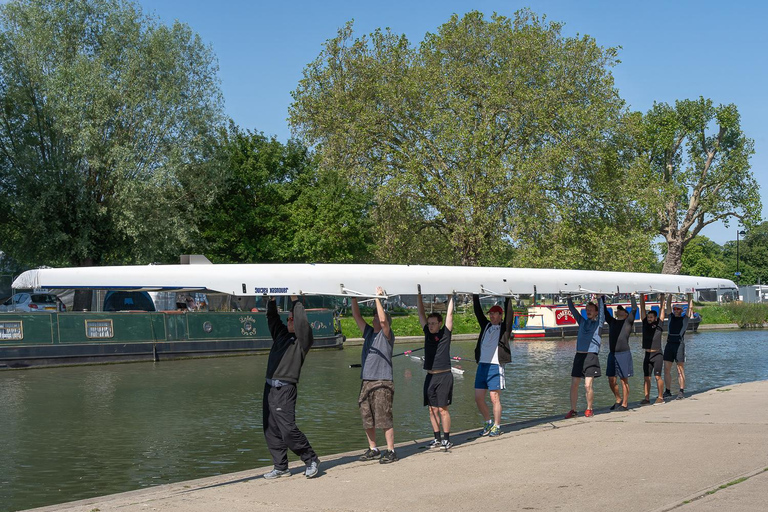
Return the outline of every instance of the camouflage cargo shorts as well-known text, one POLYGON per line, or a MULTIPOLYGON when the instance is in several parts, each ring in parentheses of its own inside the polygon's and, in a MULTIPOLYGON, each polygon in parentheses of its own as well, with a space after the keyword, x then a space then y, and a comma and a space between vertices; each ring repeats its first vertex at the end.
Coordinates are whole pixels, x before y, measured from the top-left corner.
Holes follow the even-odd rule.
POLYGON ((368 429, 372 428, 387 429, 393 428, 393 407, 394 385, 393 381, 384 380, 363 380, 358 401, 364 429, 368 429))

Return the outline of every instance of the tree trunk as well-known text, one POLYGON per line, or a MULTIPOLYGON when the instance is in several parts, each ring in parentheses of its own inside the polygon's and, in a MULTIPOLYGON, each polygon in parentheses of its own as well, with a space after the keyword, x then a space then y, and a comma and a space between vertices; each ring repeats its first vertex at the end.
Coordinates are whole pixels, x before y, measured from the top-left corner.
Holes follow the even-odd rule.
POLYGON ((682 266, 682 256, 684 245, 681 240, 671 240, 667 240, 668 247, 662 271, 663 274, 680 274, 682 266))

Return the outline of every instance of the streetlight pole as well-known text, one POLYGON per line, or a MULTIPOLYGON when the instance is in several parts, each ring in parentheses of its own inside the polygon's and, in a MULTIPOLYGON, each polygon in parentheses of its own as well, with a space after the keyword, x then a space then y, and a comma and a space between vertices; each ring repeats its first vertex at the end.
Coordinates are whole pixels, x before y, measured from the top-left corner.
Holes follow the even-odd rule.
POLYGON ((736 264, 737 262, 735 275, 737 278, 737 286, 740 285, 740 281, 741 273, 739 269, 739 236, 742 235, 746 235, 746 232, 743 230, 737 230, 737 245, 736 264))

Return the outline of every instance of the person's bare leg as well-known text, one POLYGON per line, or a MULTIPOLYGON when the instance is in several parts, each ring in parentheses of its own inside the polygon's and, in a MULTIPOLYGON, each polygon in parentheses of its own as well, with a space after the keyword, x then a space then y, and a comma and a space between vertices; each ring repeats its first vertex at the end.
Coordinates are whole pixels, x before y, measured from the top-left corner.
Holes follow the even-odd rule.
POLYGON ((491 400, 493 409, 494 425, 500 425, 502 409, 500 397, 500 390, 490 390, 490 396, 491 400))
POLYGON ((651 379, 649 375, 648 377, 644 377, 644 396, 647 401, 650 397, 651 379))
POLYGON ((615 403, 620 404, 622 401, 619 390, 619 386, 617 384, 617 378, 608 376, 608 380, 609 386, 614 395, 615 399, 615 403))
POLYGON ((374 428, 367 428, 365 429, 367 440, 368 440, 369 448, 373 449, 377 449, 376 440, 376 429, 374 428))
POLYGON ((664 383, 662 378, 660 375, 656 375, 656 378, 658 390, 658 396, 659 398, 663 398, 663 393, 664 383))
POLYGON ((388 450, 393 452, 394 448, 394 428, 390 428, 388 429, 384 429, 384 433, 388 450))
POLYGON ((576 410, 578 397, 578 389, 581 378, 577 377, 572 377, 572 381, 570 390, 570 394, 571 410, 576 410))
POLYGON ((664 381, 666 389, 670 389, 671 391, 671 370, 672 362, 668 361, 664 361, 664 381))
POLYGON ((685 378, 684 363, 677 363, 678 378, 679 380, 680 389, 685 389, 685 378))
POLYGON ((587 404, 587 410, 592 410, 593 408, 594 391, 593 388, 593 377, 585 377, 584 381, 585 385, 585 392, 587 404))
POLYGON ((623 407, 627 407, 628 405, 629 389, 628 379, 626 378, 621 378, 623 396, 622 401, 621 403, 623 407))
POLYGON ((485 400, 486 394, 486 389, 475 389, 475 400, 479 411, 487 423, 490 419, 490 413, 487 404, 485 400))
POLYGON ((439 410, 443 431, 446 433, 450 433, 451 425, 451 419, 448 407, 440 407, 439 410))
POLYGON ((440 421, 438 407, 428 406, 431 424, 434 432, 440 432, 440 421))

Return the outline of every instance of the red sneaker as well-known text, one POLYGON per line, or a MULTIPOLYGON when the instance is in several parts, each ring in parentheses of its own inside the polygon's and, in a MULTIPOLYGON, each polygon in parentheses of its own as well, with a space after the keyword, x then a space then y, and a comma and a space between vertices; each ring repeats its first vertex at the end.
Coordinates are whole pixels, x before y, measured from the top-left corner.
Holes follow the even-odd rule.
POLYGON ((573 410, 571 410, 565 415, 565 419, 568 419, 576 417, 578 415, 577 411, 573 410))
POLYGON ((586 417, 592 417, 594 414, 592 409, 586 409, 584 415, 586 417))

